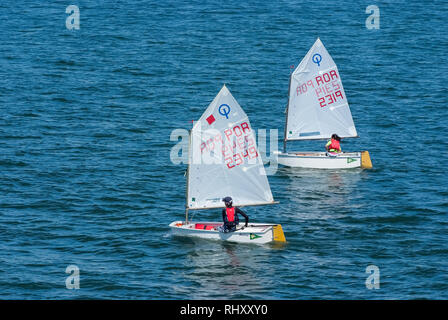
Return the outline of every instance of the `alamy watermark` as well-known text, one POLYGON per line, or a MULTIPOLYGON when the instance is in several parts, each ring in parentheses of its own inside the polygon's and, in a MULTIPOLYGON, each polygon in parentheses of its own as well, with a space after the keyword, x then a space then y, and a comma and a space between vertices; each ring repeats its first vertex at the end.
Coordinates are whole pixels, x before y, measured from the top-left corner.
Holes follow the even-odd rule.
POLYGON ((366 9, 365 13, 370 15, 366 18, 365 25, 367 29, 380 29, 380 9, 375 5, 368 5, 366 9))
POLYGON ((66 283, 66 288, 70 290, 76 289, 80 289, 80 269, 75 265, 69 265, 64 272, 70 275, 66 278, 65 285, 66 283))
POLYGON ((190 151, 190 164, 204 164, 208 165, 217 164, 224 164, 230 169, 237 167, 244 163, 251 164, 256 164, 260 162, 264 165, 269 164, 265 169, 266 175, 273 175, 277 172, 278 136, 278 129, 273 129, 269 130, 269 154, 267 151, 267 133, 266 129, 262 129, 258 130, 258 142, 257 144, 256 133, 246 122, 225 129, 222 134, 219 130, 213 129, 202 130, 200 121, 195 128, 195 133, 190 137, 189 132, 184 129, 176 129, 171 132, 170 140, 178 142, 171 148, 170 155, 170 159, 173 164, 188 164, 190 151))
POLYGON ((80 28, 80 11, 78 6, 74 5, 70 5, 66 7, 65 13, 70 14, 66 19, 66 28, 69 30, 74 30, 72 29, 79 30, 80 28))
POLYGON ((366 274, 369 274, 365 282, 366 288, 370 290, 375 289, 380 289, 380 269, 375 265, 370 265, 366 267, 366 274))

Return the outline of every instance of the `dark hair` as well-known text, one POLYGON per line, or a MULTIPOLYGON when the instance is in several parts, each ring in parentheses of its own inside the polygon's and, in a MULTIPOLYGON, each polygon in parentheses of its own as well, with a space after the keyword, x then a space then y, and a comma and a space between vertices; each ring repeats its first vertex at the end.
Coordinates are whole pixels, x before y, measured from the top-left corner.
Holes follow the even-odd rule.
POLYGON ((342 139, 336 134, 332 134, 331 138, 336 140, 339 141, 342 139))

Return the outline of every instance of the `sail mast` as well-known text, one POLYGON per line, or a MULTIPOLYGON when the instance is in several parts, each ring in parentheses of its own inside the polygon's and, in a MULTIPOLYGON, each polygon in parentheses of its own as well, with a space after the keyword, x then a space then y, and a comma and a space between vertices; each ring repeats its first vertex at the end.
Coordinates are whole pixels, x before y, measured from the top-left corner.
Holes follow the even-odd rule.
POLYGON ((288 98, 286 110, 285 123, 284 135, 283 148, 283 153, 286 153, 287 134, 288 118, 289 107, 290 95, 290 90, 291 82, 292 72, 290 72, 289 82, 288 89, 288 98))
POLYGON ((188 205, 189 189, 189 179, 190 165, 190 161, 191 143, 191 130, 189 130, 189 135, 188 154, 188 159, 186 175, 186 184, 185 211, 185 224, 189 223, 188 222, 188 215, 189 209, 188 205))

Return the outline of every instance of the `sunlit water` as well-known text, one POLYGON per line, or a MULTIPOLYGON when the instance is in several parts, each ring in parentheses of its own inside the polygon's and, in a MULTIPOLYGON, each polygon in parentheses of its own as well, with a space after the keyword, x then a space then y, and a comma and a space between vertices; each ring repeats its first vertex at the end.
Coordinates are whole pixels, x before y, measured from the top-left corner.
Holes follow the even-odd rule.
MULTIPOLYGON (((37 299, 107 298, 130 299, 446 299, 448 290, 447 181, 445 171, 447 160, 447 66, 446 3, 410 1, 376 2, 381 11, 380 31, 365 28, 366 8, 371 2, 327 1, 297 2, 229 1, 223 3, 191 1, 71 1, 81 9, 80 30, 67 30, 65 25, 67 1, 5 1, 0 4, 0 177, 0 298, 37 299), (198 119, 225 82, 246 112, 255 129, 278 129, 282 138, 290 65, 296 66, 319 36, 338 66, 360 138, 342 141, 343 150, 370 150, 374 170, 325 171, 282 168, 268 178, 278 206, 245 208, 253 222, 281 222, 288 242, 285 246, 255 246, 171 237, 167 224, 183 218, 185 198, 185 165, 173 165, 169 152, 176 142, 170 141, 170 133, 177 128, 190 129, 192 119, 198 119), (66 267, 72 263, 80 268, 80 290, 65 289, 66 267), (380 290, 368 290, 365 284, 369 264, 380 268, 380 290)), ((323 150, 323 141, 291 143, 289 150, 323 150)), ((195 218, 220 220, 220 210, 196 213, 195 218)))

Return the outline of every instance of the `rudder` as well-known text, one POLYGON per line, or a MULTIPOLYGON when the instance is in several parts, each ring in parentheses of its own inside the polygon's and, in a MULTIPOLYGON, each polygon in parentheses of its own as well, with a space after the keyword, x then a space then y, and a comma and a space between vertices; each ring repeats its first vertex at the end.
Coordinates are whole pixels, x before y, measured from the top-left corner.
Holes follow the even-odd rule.
POLYGON ((286 238, 285 238, 283 230, 281 225, 280 224, 278 225, 273 226, 273 240, 279 242, 286 242, 286 238))
POLYGON ((361 154, 361 167, 366 169, 370 169, 374 167, 373 166, 371 161, 370 156, 368 151, 362 151, 361 154))

